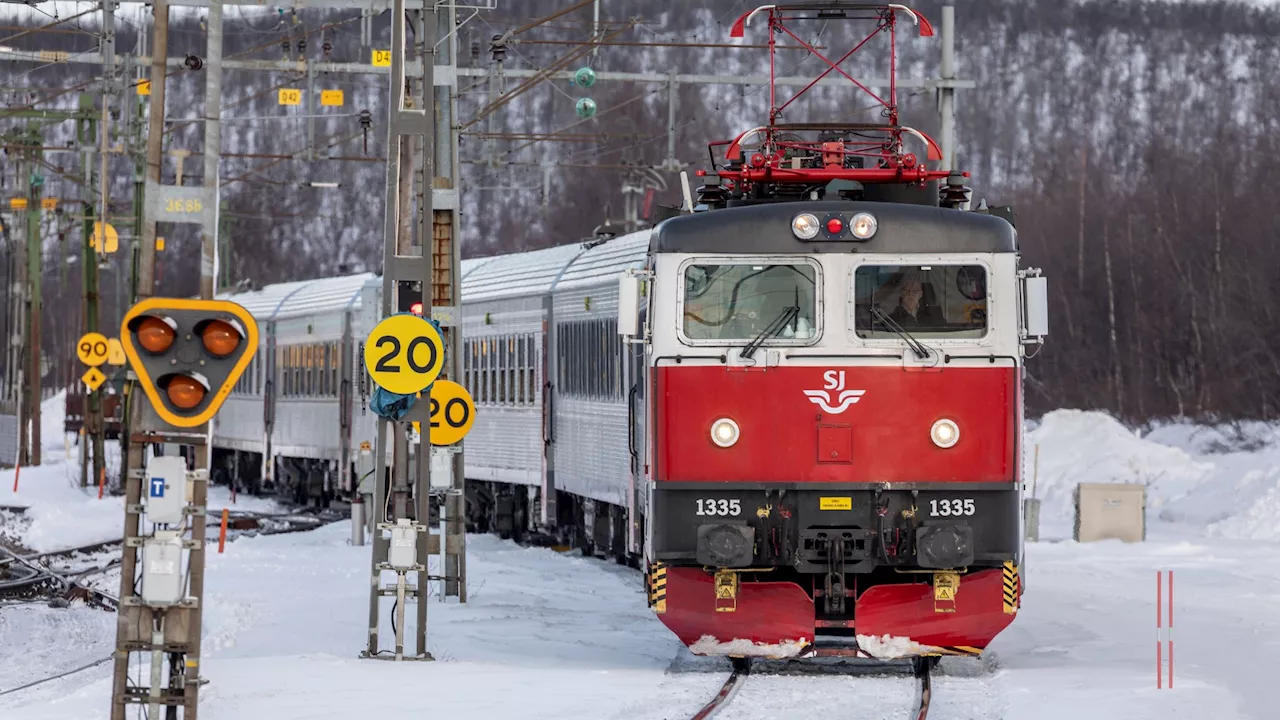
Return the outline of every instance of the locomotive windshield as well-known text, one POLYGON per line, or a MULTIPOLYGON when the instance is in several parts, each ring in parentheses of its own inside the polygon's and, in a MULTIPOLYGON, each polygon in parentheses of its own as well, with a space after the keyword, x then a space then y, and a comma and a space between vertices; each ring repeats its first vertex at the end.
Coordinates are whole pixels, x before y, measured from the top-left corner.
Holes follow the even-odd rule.
POLYGON ((857 268, 854 278, 855 306, 855 328, 859 337, 869 339, 898 338, 891 324, 883 321, 885 315, 911 335, 918 338, 980 338, 987 333, 987 275, 984 267, 977 265, 865 265, 857 268), (871 312, 877 306, 883 314, 871 312))
POLYGON ((777 264, 748 262, 728 264, 696 264, 686 267, 683 304, 683 334, 690 341, 747 342, 758 336, 785 315, 790 318, 782 329, 771 336, 770 342, 807 342, 816 336, 816 267, 811 263, 777 264))

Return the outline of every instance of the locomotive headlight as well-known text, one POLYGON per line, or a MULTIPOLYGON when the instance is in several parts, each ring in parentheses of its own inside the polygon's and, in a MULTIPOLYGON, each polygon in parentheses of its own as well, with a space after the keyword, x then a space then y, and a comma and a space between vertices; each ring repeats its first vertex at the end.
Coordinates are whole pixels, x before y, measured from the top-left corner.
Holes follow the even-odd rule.
POLYGON ((809 240, 814 238, 818 234, 820 227, 817 217, 810 213, 802 213, 794 218, 792 222, 792 230, 796 237, 803 240, 809 240))
POLYGON ((855 237, 862 240, 870 239, 875 233, 878 227, 877 221, 873 215, 865 212, 860 212, 854 216, 849 226, 851 234, 855 237))
POLYGON ((953 421, 949 419, 940 419, 935 422, 931 428, 930 435, 933 442, 940 448, 949 448, 955 445, 959 437, 959 429, 957 424, 953 421))
POLYGON ((715 421, 711 426, 711 438, 714 443, 720 447, 726 448, 734 445, 738 441, 740 434, 740 430, 738 424, 730 418, 722 418, 715 421))

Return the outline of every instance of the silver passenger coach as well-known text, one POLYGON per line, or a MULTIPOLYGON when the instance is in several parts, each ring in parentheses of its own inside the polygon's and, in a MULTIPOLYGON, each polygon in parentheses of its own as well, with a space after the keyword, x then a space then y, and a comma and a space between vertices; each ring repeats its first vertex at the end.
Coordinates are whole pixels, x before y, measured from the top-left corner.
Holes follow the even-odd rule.
MULTIPOLYGON (((616 333, 618 277, 625 269, 642 267, 651 233, 645 232, 522 253, 467 260, 462 263, 463 382, 475 400, 478 416, 464 443, 469 522, 473 529, 520 537, 536 527, 586 527, 581 536, 562 540, 623 555, 638 554, 643 535, 638 441, 643 437, 643 383, 637 382, 644 363, 616 333)), ((256 290, 219 294, 251 311, 259 325, 262 346, 215 420, 213 479, 252 492, 271 491, 300 503, 350 500, 375 437, 374 417, 366 405, 372 388, 362 363, 363 340, 378 320, 382 279, 373 272, 272 285, 256 290)))

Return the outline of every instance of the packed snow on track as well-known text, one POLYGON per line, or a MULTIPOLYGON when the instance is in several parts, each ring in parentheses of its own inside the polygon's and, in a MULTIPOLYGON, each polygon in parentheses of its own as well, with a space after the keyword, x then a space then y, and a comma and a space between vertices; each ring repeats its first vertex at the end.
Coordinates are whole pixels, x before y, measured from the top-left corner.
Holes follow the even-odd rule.
MULTIPOLYGON (((1267 520, 1280 497, 1280 454, 1273 427, 1255 427, 1247 450, 1230 450, 1243 439, 1211 428, 1168 426, 1141 437, 1101 414, 1064 411, 1047 415, 1028 436, 1028 448, 1040 445, 1037 495, 1044 501, 1041 542, 1027 544, 1023 605, 1017 619, 979 661, 945 659, 934 680, 931 720, 988 719, 1270 718, 1270 675, 1280 658, 1280 525, 1267 520), (1145 544, 1071 542, 1071 488, 1081 482, 1149 482, 1151 527, 1145 544), (1155 656, 1155 570, 1176 572, 1175 688, 1156 690, 1155 656)), ((308 533, 241 538, 208 557, 201 705, 204 720, 448 716, 472 718, 687 718, 714 694, 728 673, 723 660, 693 659, 647 608, 640 573, 615 565, 474 535, 468 537, 468 603, 431 601, 428 644, 436 663, 398 663, 357 659, 367 640, 369 547, 350 547, 346 522, 308 533)), ((110 702, 110 663, 17 692, 6 690, 108 657, 115 637, 111 614, 79 606, 59 610, 27 604, 0 606, 0 717, 11 720, 106 718, 110 702)), ((904 677, 805 677, 753 675, 719 718, 823 717, 903 718, 912 701, 912 680, 904 677)), ((62 547, 112 536, 124 520, 118 500, 98 500, 73 487, 74 462, 56 461, 23 471, 19 495, 11 495, 12 471, 0 472, 0 506, 25 498, 29 519, 5 525, 27 546, 62 547), (111 531, 90 537, 85 526, 111 531)), ((392 643, 389 599, 383 609, 383 648, 392 643)), ((148 671, 145 660, 130 668, 133 677, 148 671)))

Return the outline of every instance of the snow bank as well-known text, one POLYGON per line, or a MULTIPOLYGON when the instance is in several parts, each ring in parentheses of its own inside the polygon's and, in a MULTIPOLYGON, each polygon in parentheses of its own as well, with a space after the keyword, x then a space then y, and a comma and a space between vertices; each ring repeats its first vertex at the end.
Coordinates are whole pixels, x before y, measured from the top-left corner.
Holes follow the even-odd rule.
POLYGON ((1045 538, 1070 538, 1074 513, 1073 494, 1078 483, 1139 483, 1148 486, 1148 521, 1153 526, 1162 521, 1212 536, 1248 539, 1280 540, 1280 524, 1274 520, 1280 508, 1280 428, 1258 422, 1231 428, 1175 423, 1158 427, 1144 437, 1104 413, 1061 409, 1045 415, 1027 435, 1027 490, 1041 500, 1041 536, 1045 538), (1035 446, 1039 447, 1038 478, 1033 467, 1035 446))

